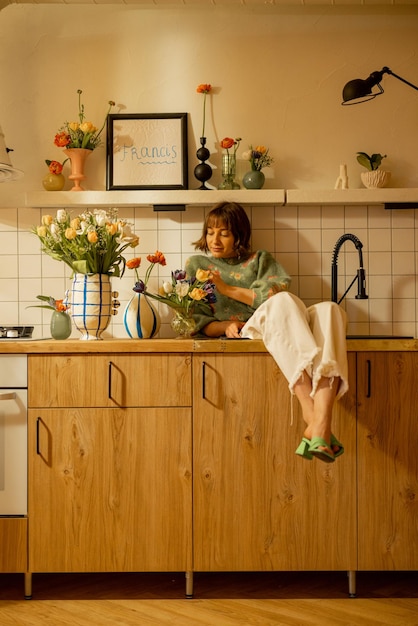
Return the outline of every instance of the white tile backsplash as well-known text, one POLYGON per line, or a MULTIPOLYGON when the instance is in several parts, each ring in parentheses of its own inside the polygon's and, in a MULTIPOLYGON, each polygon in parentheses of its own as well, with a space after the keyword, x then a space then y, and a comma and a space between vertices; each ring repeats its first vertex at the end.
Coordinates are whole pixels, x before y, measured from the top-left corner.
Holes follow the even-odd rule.
MULTIPOLYGON (((367 300, 356 300, 357 289, 355 284, 342 303, 348 314, 350 334, 403 334, 417 336, 417 311, 418 217, 415 210, 386 211, 382 206, 255 206, 245 206, 253 226, 253 248, 267 248, 292 276, 292 291, 301 297, 307 305, 330 297, 332 256, 335 244, 342 234, 349 231, 361 239, 366 279, 367 300)), ((35 336, 49 336, 50 311, 26 307, 38 303, 35 296, 41 294, 62 298, 71 284, 69 268, 40 252, 39 240, 28 231, 40 221, 42 215, 53 211, 25 208, 1 208, 0 213, 0 324, 35 324, 35 336)), ((165 253, 167 267, 155 267, 149 285, 156 290, 163 279, 170 279, 171 271, 183 267, 188 256, 195 253, 192 243, 200 237, 204 215, 211 206, 209 200, 207 207, 189 207, 183 212, 155 212, 149 207, 128 207, 120 210, 120 215, 132 223, 135 231, 140 237, 139 247, 126 250, 126 258, 142 256, 141 277, 148 265, 146 255, 158 249, 165 253)), ((133 271, 127 270, 123 279, 113 279, 112 288, 119 293, 120 313, 111 320, 110 333, 116 337, 126 337, 123 325, 123 309, 131 297, 135 277, 133 271)), ((338 258, 338 284, 340 297, 350 284, 358 267, 358 253, 350 240, 341 247, 338 258)), ((158 305, 162 318, 160 337, 172 336, 169 324, 172 314, 164 306, 158 305)), ((75 329, 73 336, 79 336, 75 329)))

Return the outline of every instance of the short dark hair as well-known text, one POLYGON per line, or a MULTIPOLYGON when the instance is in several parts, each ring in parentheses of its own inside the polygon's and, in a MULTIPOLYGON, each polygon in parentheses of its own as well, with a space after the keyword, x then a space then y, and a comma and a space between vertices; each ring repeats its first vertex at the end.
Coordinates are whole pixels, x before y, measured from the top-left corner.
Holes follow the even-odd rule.
POLYGON ((200 239, 193 243, 195 248, 204 252, 208 252, 208 248, 206 238, 208 229, 219 224, 223 223, 233 235, 238 257, 246 257, 250 254, 251 250, 250 240, 251 236, 251 225, 248 217, 244 209, 240 204, 233 202, 222 202, 215 205, 206 216, 200 239))

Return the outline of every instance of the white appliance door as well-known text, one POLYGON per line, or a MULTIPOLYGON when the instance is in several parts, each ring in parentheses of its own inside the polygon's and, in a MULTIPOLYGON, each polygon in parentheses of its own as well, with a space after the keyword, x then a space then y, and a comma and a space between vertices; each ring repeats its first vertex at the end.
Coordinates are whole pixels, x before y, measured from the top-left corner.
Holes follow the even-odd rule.
POLYGON ((27 514, 27 390, 17 389, 0 389, 0 515, 14 516, 27 514))

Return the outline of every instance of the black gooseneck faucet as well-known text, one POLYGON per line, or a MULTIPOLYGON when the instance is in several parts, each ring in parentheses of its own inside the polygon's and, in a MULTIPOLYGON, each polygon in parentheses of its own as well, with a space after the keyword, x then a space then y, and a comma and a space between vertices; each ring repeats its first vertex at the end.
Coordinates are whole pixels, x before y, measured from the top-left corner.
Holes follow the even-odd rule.
POLYGON ((365 271, 363 267, 362 244, 358 237, 350 233, 346 233, 338 239, 335 245, 332 258, 331 275, 331 300, 336 303, 340 304, 351 288, 356 280, 358 284, 358 292, 355 298, 358 299, 368 299, 365 288, 365 271), (356 275, 345 292, 342 297, 338 300, 338 268, 337 264, 338 260, 338 256, 341 246, 348 240, 352 241, 358 251, 359 257, 359 268, 356 275))

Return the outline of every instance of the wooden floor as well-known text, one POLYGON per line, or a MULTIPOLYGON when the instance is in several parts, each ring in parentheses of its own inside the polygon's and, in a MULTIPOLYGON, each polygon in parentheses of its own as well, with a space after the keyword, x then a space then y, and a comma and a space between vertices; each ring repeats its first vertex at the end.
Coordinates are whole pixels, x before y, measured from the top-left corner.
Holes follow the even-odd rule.
POLYGON ((33 576, 33 600, 23 600, 23 576, 0 574, 0 626, 164 626, 169 624, 179 626, 314 626, 318 625, 353 626, 418 626, 418 572, 394 573, 357 573, 357 598, 348 598, 347 576, 344 572, 330 573, 277 573, 202 573, 194 575, 194 599, 185 599, 184 574, 38 574, 33 576))

